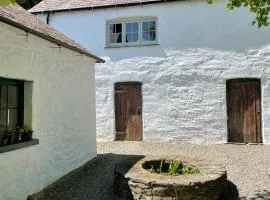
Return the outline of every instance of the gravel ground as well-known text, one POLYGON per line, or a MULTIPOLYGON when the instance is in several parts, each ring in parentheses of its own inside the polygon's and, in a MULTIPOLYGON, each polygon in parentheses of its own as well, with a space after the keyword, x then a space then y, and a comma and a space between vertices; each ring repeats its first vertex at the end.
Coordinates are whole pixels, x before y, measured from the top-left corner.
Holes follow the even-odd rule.
MULTIPOLYGON (((270 199, 270 145, 238 145, 234 144, 204 145, 167 142, 98 142, 97 146, 99 154, 97 158, 87 163, 83 166, 73 171, 35 195, 33 195, 28 199, 35 200, 120 200, 112 192, 114 166, 119 162, 129 159, 139 159, 138 155, 164 155, 168 154, 181 155, 204 158, 223 163, 226 167, 228 178, 233 188, 232 192, 237 193, 241 199, 270 199)), ((235 200, 237 195, 233 195, 235 200)))
POLYGON ((133 155, 137 154, 156 155, 164 155, 168 154, 183 155, 204 158, 219 162, 225 165, 229 181, 236 185, 239 195, 243 199, 247 198, 250 199, 270 199, 270 145, 243 145, 231 144, 205 145, 191 144, 167 142, 100 142, 98 145, 98 152, 103 153, 128 154, 133 155))

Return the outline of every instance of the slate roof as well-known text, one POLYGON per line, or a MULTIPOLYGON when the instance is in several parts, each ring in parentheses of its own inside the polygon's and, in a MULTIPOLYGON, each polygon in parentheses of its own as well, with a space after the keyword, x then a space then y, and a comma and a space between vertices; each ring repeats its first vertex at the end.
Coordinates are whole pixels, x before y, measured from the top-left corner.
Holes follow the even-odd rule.
POLYGON ((114 7, 118 7, 131 6, 148 4, 159 3, 166 3, 170 2, 179 1, 180 0, 44 0, 29 10, 29 12, 34 13, 39 13, 53 11, 65 11, 72 10, 93 9, 114 7))
POLYGON ((78 44, 63 34, 59 32, 53 28, 48 26, 47 24, 30 13, 18 5, 16 3, 15 5, 11 5, 4 7, 0 7, 0 21, 21 29, 25 30, 27 32, 38 36, 49 41, 62 46, 64 47, 85 55, 94 59, 98 62, 105 62, 102 59, 94 55, 89 51, 82 47, 78 44))

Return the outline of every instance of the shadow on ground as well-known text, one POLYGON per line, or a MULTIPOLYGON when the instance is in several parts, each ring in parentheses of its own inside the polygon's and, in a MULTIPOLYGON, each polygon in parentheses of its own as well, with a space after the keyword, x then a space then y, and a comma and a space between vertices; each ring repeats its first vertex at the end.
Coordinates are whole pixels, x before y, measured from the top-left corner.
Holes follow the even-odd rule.
POLYGON ((129 155, 107 154, 101 154, 96 157, 79 168, 69 173, 52 184, 48 186, 38 193, 29 196, 26 200, 116 200, 120 200, 113 192, 114 172, 114 168, 116 164, 120 162, 133 161, 135 162, 144 157, 140 155, 129 155))
MULTIPOLYGON (((28 197, 27 200, 124 200, 115 195, 113 192, 114 174, 114 168, 117 163, 122 162, 135 162, 145 157, 141 155, 130 155, 108 154, 100 154, 94 159, 88 162, 79 168, 71 172, 45 188, 41 191, 28 197)), ((238 191, 236 186, 228 180, 229 190, 229 198, 226 198, 226 200, 235 200, 239 199, 238 191)), ((258 193, 258 198, 260 197, 258 193)), ((269 191, 268 196, 269 198, 269 191)))
POLYGON ((257 190, 259 191, 255 191, 254 195, 253 195, 249 197, 242 197, 239 199, 244 200, 270 200, 270 191, 266 190, 257 190))

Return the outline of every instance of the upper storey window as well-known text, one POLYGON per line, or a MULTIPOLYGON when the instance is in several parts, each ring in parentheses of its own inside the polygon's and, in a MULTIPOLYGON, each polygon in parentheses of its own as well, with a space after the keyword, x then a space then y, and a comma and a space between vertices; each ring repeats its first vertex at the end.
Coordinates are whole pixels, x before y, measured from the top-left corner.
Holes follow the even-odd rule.
POLYGON ((157 44, 157 19, 155 18, 145 18, 141 19, 117 20, 112 20, 107 22, 107 47, 111 47, 132 46, 157 44))

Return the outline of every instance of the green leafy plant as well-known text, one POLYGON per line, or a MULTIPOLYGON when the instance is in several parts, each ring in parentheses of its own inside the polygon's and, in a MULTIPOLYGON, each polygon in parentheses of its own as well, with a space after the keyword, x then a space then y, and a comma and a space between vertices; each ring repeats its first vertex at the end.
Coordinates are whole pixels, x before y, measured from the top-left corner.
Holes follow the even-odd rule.
MULTIPOLYGON (((246 8, 253 16, 254 14, 254 18, 252 22, 252 25, 256 25, 257 23, 257 27, 260 28, 264 26, 268 26, 269 24, 269 19, 270 5, 270 1, 268 0, 229 0, 225 1, 227 2, 226 6, 228 10, 232 12, 234 9, 242 7, 246 8)), ((212 4, 214 3, 214 0, 207 0, 207 3, 212 4)))
POLYGON ((161 173, 162 172, 164 160, 161 160, 159 168, 159 172, 161 173))
POLYGON ((188 167, 183 167, 181 170, 181 174, 184 175, 191 174, 200 173, 200 170, 196 168, 188 167))
POLYGON ((163 161, 162 159, 158 165, 150 163, 151 168, 150 169, 151 172, 156 173, 161 173, 162 171, 162 166, 163 168, 164 159, 163 161))
POLYGON ((179 169, 180 171, 182 167, 183 169, 183 165, 181 161, 177 160, 172 160, 170 163, 168 171, 168 174, 174 176, 178 174, 179 174, 179 169))
POLYGON ((32 139, 32 135, 33 133, 32 129, 31 129, 27 126, 17 126, 16 131, 18 135, 18 140, 21 141, 27 141, 32 139))
POLYGON ((16 3, 16 0, 0 0, 0 6, 7 6, 7 5, 16 3))
POLYGON ((179 160, 170 160, 169 162, 163 159, 163 160, 151 162, 151 161, 145 166, 149 166, 145 168, 147 169, 153 173, 163 174, 171 176, 186 175, 191 174, 200 173, 200 170, 197 168, 188 166, 184 166, 183 162, 179 160))

